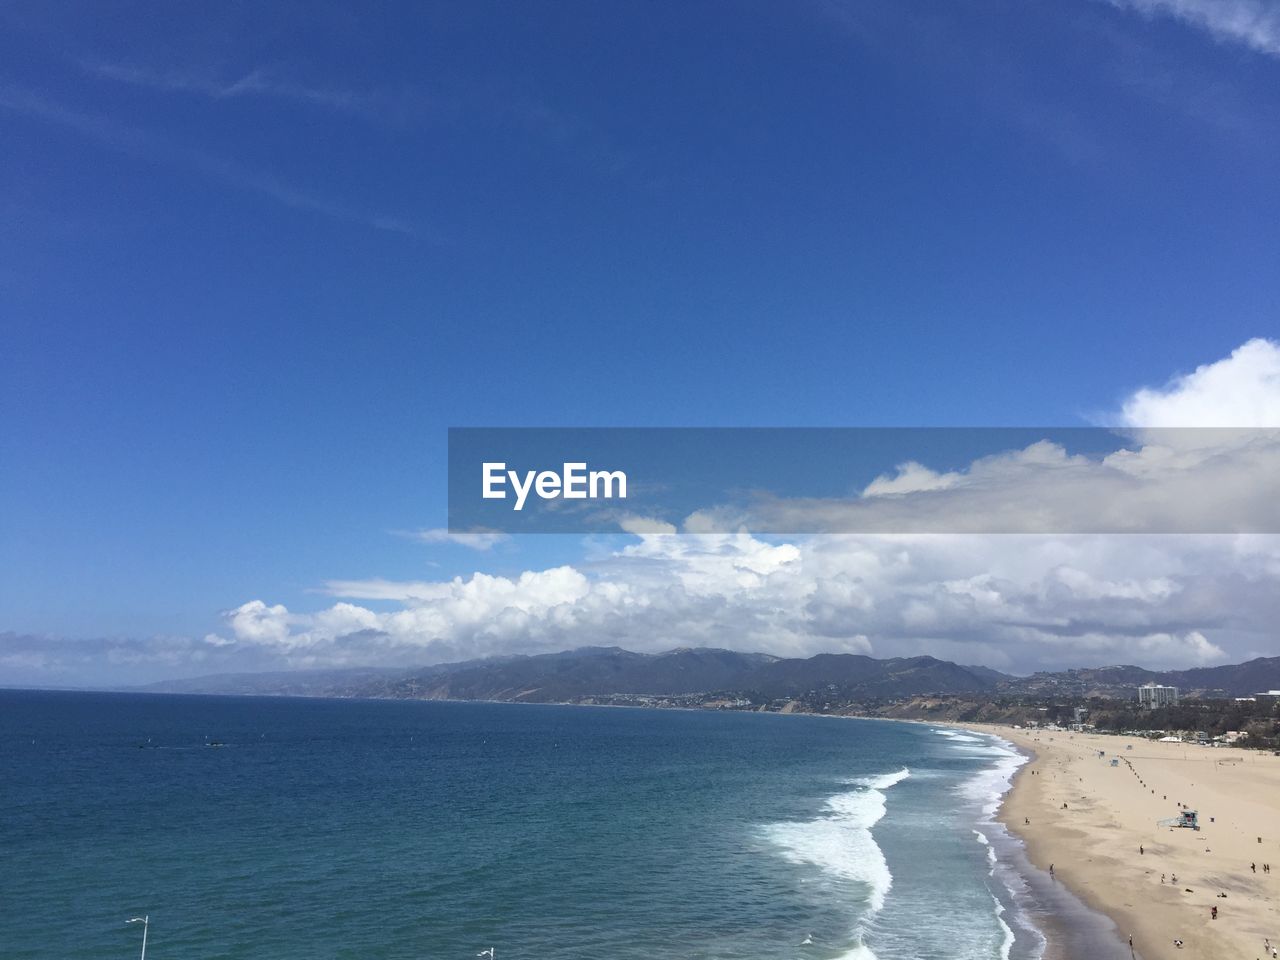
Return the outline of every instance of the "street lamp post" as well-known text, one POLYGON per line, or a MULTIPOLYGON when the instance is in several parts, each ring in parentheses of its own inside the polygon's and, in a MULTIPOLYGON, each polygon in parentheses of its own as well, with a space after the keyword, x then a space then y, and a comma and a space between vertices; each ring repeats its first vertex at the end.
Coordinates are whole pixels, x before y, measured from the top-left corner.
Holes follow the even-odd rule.
POLYGON ((143 936, 140 960, 145 960, 145 955, 149 922, 149 915, 142 917, 135 917, 128 920, 127 923, 142 922, 144 925, 144 932, 143 936))

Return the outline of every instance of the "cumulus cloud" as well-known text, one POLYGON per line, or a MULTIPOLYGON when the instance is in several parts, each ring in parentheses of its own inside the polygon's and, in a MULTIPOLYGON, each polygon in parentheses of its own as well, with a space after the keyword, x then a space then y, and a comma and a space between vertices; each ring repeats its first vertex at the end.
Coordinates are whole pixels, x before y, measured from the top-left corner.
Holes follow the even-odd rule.
MULTIPOLYGON (((1280 538, 1255 536, 821 536, 783 540, 741 534, 644 534, 591 560, 504 576, 482 573, 436 581, 347 585, 354 591, 393 599, 390 609, 373 609, 347 595, 311 613, 255 599, 225 613, 223 629, 201 641, 143 641, 107 644, 111 663, 134 672, 205 673, 287 667, 421 665, 493 655, 548 652, 592 644, 614 644, 641 651, 708 645, 793 656, 852 651, 880 656, 927 654, 1019 672, 1108 663, 1134 663, 1155 668, 1196 666, 1274 651, 1273 625, 1280 617, 1280 538)), ((45 676, 88 651, 41 642, 0 648, 0 669, 10 676, 42 671, 45 676)))
POLYGON ((1265 642, 1280 606, 1280 542, 1226 537, 1096 537, 826 536, 784 543, 744 535, 647 535, 582 568, 563 566, 506 577, 483 574, 405 588, 403 608, 379 613, 345 602, 314 614, 299 615, 255 601, 227 615, 237 640, 288 655, 303 654, 309 663, 350 661, 346 638, 358 634, 365 649, 423 663, 494 654, 558 650, 587 644, 613 643, 644 651, 705 644, 799 656, 834 650, 889 656, 922 653, 1016 670, 1132 661, 1149 666, 1189 666, 1223 661, 1229 647, 1248 651, 1265 642))
POLYGON ((291 637, 288 610, 282 605, 268 605, 260 600, 252 600, 228 612, 225 617, 236 639, 256 643, 288 643, 291 637))
POLYGON ((1280 428, 1280 343, 1256 337, 1232 352, 1229 357, 1199 367, 1191 373, 1176 377, 1162 387, 1137 389, 1122 405, 1120 420, 1125 425, 1142 428, 1280 428))

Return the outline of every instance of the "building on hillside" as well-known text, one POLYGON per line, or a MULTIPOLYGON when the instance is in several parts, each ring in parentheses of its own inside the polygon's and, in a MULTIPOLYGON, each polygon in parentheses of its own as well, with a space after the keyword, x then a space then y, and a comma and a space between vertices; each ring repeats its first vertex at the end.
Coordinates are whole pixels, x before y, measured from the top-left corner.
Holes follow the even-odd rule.
POLYGON ((1155 684, 1144 684, 1138 688, 1138 701, 1140 705, 1148 709, 1154 709, 1158 707, 1178 705, 1179 699, 1179 692, 1177 687, 1155 684))
POLYGON ((1273 706, 1280 701, 1280 690, 1273 689, 1263 692, 1256 693, 1254 698, 1259 703, 1273 706))

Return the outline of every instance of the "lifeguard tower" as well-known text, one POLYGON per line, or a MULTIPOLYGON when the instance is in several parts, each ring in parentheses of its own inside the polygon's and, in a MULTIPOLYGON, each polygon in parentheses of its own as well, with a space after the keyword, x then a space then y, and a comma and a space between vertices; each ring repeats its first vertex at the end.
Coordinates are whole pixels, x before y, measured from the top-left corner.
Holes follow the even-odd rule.
POLYGON ((1183 810, 1177 817, 1158 820, 1157 826, 1176 828, 1187 828, 1198 831, 1200 828, 1198 820, 1198 813, 1194 810, 1183 810))

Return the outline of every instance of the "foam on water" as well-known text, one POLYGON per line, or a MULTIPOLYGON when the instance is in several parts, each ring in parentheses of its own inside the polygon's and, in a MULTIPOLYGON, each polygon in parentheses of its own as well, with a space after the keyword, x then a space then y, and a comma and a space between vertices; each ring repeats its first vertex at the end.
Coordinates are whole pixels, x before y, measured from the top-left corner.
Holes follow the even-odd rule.
MULTIPOLYGON (((1015 941, 1015 937, 1012 929, 1004 919, 1006 909, 999 899, 993 895, 992 898, 995 905, 996 916, 1004 936, 1001 946, 1001 960, 1009 960, 1012 947, 1015 941)), ((992 851, 991 857, 993 864, 996 859, 992 851)))
MULTIPOLYGON (((1017 906, 1019 914, 1026 914, 1020 903, 1025 890, 1019 892, 1019 878, 1010 873, 1009 867, 1000 863, 995 846, 983 831, 994 831, 997 836, 1008 838, 1008 833, 995 817, 1004 796, 1010 788, 1013 776, 1028 759, 1013 748, 1012 744, 993 735, 970 736, 949 731, 936 730, 952 741, 952 749, 965 755, 982 755, 992 758, 993 763, 958 786, 957 790, 962 797, 978 804, 981 814, 978 825, 984 829, 973 829, 976 840, 984 846, 990 867, 989 876, 1001 884, 1010 903, 1017 906)), ((993 892, 995 915, 1003 934, 1001 960, 1009 960, 1016 938, 1012 928, 1005 918, 1006 904, 993 892)), ((1038 939, 1036 955, 1042 955, 1045 945, 1043 934, 1028 922, 1019 925, 1030 928, 1038 939)))
POLYGON ((768 826, 765 835, 781 849, 783 856, 792 862, 818 867, 826 878, 838 884, 851 883, 865 888, 867 908, 861 915, 853 932, 855 943, 839 960, 876 960, 875 954, 861 942, 870 922, 883 907, 892 883, 892 876, 883 852, 872 835, 871 828, 885 815, 887 799, 885 791, 911 775, 906 768, 890 773, 855 778, 847 782, 859 789, 833 795, 825 802, 823 815, 812 821, 780 823, 768 826))
POLYGON ((997 861, 997 856, 995 850, 986 836, 980 830, 974 830, 975 837, 986 849, 986 855, 991 868, 988 875, 994 875, 995 865, 997 861))
POLYGON ((967 798, 979 802, 985 819, 990 820, 996 812, 1004 795, 1010 788, 1012 777, 1020 766, 1027 762, 1027 758, 1013 749, 1012 745, 993 736, 979 751, 973 747, 965 746, 962 752, 992 757, 996 762, 986 769, 982 770, 959 786, 959 791, 967 798))
POLYGON ((875 790, 885 790, 908 778, 911 774, 908 769, 904 768, 896 772, 852 779, 850 783, 868 787, 875 790))
POLYGON ((955 742, 982 744, 985 742, 981 738, 954 730, 941 728, 933 731, 936 734, 947 738, 955 742))

